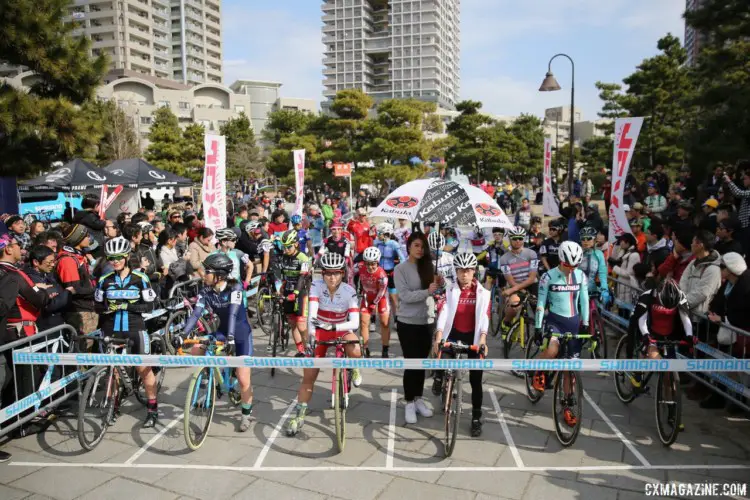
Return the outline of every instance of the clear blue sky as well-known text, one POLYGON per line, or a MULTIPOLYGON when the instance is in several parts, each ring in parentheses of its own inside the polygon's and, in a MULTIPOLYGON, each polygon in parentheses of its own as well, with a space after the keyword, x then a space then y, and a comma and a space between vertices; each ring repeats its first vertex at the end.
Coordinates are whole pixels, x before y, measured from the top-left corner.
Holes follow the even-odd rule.
MULTIPOLYGON (((461 99, 481 100, 488 113, 514 115, 526 112, 541 116, 545 108, 569 103, 570 63, 559 57, 553 64, 553 70, 564 91, 543 94, 537 91, 546 71, 549 58, 557 52, 566 52, 576 61, 576 105, 582 109, 585 119, 594 119, 601 106, 594 85, 594 81, 618 82, 631 73, 643 59, 656 54, 656 41, 668 31, 683 39, 684 23, 681 16, 686 0, 461 0, 461 99)), ((317 0, 223 0, 224 56, 225 83, 230 83, 239 78, 270 80, 284 83, 281 92, 284 97, 300 97, 321 100, 322 80, 321 2, 317 0)))

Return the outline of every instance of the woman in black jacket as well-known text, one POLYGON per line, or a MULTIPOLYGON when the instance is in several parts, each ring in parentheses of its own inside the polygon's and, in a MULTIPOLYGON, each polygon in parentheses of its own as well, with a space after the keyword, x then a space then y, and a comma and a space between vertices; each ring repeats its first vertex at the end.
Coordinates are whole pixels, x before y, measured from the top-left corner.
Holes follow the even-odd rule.
POLYGON ((50 299, 36 322, 39 332, 61 325, 65 323, 64 313, 68 310, 72 296, 69 290, 62 287, 54 274, 57 259, 54 251, 46 246, 38 245, 31 248, 29 254, 29 264, 25 270, 27 274, 35 284, 42 284, 49 285, 47 291, 50 299))
MULTIPOLYGON (((732 326, 750 332, 750 310, 747 306, 747 299, 750 295, 750 273, 744 260, 738 253, 730 252, 722 256, 720 265, 723 283, 711 302, 709 308, 709 320, 716 322, 726 322, 732 326)), ((738 357, 750 357, 750 335, 738 335, 733 345, 734 355, 738 357)))

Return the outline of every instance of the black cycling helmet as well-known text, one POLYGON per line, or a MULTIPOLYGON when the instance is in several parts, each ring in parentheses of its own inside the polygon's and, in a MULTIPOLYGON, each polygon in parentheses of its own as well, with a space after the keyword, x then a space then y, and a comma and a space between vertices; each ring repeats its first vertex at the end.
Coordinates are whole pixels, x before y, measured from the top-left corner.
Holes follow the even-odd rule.
POLYGON ((658 287, 656 291, 656 297, 660 304, 666 308, 671 309, 675 308, 685 300, 685 296, 677 284, 673 279, 665 279, 658 287))
POLYGON ((219 252, 209 254, 203 262, 204 269, 209 273, 213 273, 220 277, 225 277, 232 272, 234 263, 226 254, 219 252))

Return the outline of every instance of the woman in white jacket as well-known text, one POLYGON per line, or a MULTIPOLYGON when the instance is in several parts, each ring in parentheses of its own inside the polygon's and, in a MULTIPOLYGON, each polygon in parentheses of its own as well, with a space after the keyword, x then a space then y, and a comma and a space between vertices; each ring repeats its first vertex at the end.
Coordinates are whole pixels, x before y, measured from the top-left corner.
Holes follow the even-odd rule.
MULTIPOLYGON (((627 285, 616 284, 616 297, 619 301, 630 304, 635 302, 640 293, 638 281, 635 276, 634 270, 634 266, 641 262, 640 255, 637 250, 637 242, 634 236, 629 233, 625 233, 618 238, 618 245, 609 261, 613 271, 619 280, 627 284, 627 285)), ((623 317, 629 317, 629 311, 621 309, 623 317)))
MULTIPOLYGON (((446 291, 446 302, 438 317, 433 349, 437 355, 441 341, 461 342, 467 345, 479 346, 479 352, 470 351, 468 357, 476 358, 487 353, 486 340, 489 323, 491 299, 491 293, 475 279, 477 260, 473 253, 460 253, 455 256, 454 262, 457 278, 455 283, 448 283, 446 291)), ((480 437, 482 430, 481 411, 483 394, 482 381, 483 372, 479 370, 471 370, 469 376, 472 393, 472 410, 471 437, 480 437)), ((442 389, 442 372, 437 372, 433 385, 433 393, 440 394, 442 389)))

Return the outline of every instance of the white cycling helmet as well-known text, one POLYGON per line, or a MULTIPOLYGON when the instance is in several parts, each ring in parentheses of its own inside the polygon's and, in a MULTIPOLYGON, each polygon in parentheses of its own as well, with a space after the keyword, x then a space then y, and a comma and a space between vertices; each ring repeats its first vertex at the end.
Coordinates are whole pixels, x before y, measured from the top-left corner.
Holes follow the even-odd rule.
POLYGON ((248 233, 252 233, 255 229, 257 229, 261 227, 260 223, 256 221, 249 221, 246 225, 244 230, 248 233))
POLYGON ((131 251, 131 245, 129 241, 122 237, 117 237, 107 241, 104 247, 105 255, 109 257, 112 256, 117 256, 128 255, 131 251))
POLYGON ((237 235, 232 229, 228 228, 225 228, 216 230, 216 236, 217 240, 222 241, 226 240, 235 241, 237 240, 237 235))
POLYGON ((363 260, 366 262, 379 262, 381 257, 381 251, 376 247, 372 246, 365 249, 363 253, 363 260))
POLYGON ((149 232, 153 231, 154 229, 153 225, 147 221, 142 221, 138 223, 138 225, 144 235, 149 232))
POLYGON ((377 228, 377 232, 380 234, 393 234, 394 230, 394 228, 392 224, 385 222, 378 224, 377 228))
POLYGON ((558 254, 560 261, 570 266, 578 266, 582 260, 583 251, 580 245, 571 241, 565 241, 559 246, 558 254))
POLYGON ((321 265, 324 270, 343 270, 345 267, 345 260, 343 256, 337 253, 332 252, 328 252, 321 257, 321 265))
POLYGON ((455 269, 476 269, 478 262, 476 256, 472 253, 463 252, 465 253, 459 253, 455 255, 453 263, 455 269))
POLYGON ((446 243, 445 239, 438 231, 432 231, 428 236, 428 242, 429 246, 432 251, 440 251, 445 247, 446 243))
POLYGON ((526 231, 523 227, 519 226, 516 226, 507 232, 507 236, 510 238, 517 237, 525 237, 526 235, 526 231))

